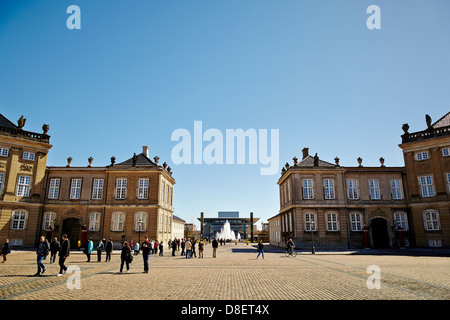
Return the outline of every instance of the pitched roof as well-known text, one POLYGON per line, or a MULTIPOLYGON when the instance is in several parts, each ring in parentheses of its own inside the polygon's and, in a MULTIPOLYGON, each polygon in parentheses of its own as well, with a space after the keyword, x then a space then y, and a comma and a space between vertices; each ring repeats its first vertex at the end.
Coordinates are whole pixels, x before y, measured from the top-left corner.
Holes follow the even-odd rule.
POLYGON ((19 128, 15 125, 9 120, 1 114, 0 115, 0 125, 1 127, 5 127, 15 129, 19 128))
MULTIPOLYGON (((302 167, 313 167, 314 165, 314 157, 313 157, 310 155, 308 155, 308 156, 298 163, 297 166, 302 167)), ((325 161, 319 159, 318 164, 319 167, 335 167, 335 165, 325 161)))
MULTIPOLYGON (((157 166, 154 162, 150 160, 147 156, 142 153, 141 152, 138 156, 137 154, 136 166, 157 166)), ((116 166, 133 166, 133 157, 123 162, 116 164, 116 166)))
POLYGON ((447 113, 447 114, 442 117, 433 124, 432 125, 433 128, 438 128, 443 127, 450 126, 450 112, 447 113))

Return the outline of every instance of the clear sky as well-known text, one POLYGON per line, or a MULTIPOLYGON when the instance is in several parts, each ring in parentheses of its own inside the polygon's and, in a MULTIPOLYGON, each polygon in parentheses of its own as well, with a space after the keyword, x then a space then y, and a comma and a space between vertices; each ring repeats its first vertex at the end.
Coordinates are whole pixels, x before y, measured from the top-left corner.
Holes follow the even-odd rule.
POLYGON ((48 159, 48 166, 64 166, 67 157, 72 156, 74 166, 85 166, 89 157, 94 157, 94 166, 107 166, 113 154, 119 163, 141 152, 143 145, 149 145, 151 158, 157 155, 172 167, 176 181, 174 192, 175 214, 188 222, 196 222, 202 210, 206 217, 216 217, 218 211, 238 211, 247 218, 251 211, 263 221, 279 213, 278 181, 282 165, 296 156, 300 159, 302 147, 310 147, 310 153, 330 162, 338 155, 343 166, 355 166, 360 156, 365 166, 379 166, 379 157, 384 156, 387 166, 403 166, 403 157, 399 147, 402 123, 409 123, 411 132, 425 129, 425 114, 429 114, 434 122, 450 110, 450 2, 446 0, 385 1, 377 0, 150 0, 0 0, 0 112, 14 123, 23 114, 27 121, 25 130, 40 132, 43 123, 49 124, 52 145, 48 159), (170 140, 173 130, 183 128, 194 134, 194 121, 202 121, 203 130, 214 128, 225 134, 226 129, 279 129, 279 169, 276 175, 260 175, 260 164, 224 165, 172 164, 171 151, 177 143, 170 140), (369 30, 366 25, 369 5, 378 5, 381 10, 381 30, 369 30), (81 10, 81 30, 69 30, 66 25, 69 5, 77 5, 81 10))

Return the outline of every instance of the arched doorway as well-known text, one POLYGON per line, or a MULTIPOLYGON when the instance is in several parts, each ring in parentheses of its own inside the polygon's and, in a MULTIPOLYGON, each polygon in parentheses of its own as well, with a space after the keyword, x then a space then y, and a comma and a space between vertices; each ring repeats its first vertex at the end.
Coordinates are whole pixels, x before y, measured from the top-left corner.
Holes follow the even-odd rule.
POLYGON ((81 219, 75 218, 68 218, 63 221, 62 227, 61 234, 67 234, 68 238, 70 241, 71 249, 77 248, 78 240, 80 240, 81 236, 81 219))
POLYGON ((382 218, 373 218, 370 223, 372 239, 372 244, 374 248, 389 248, 390 246, 390 240, 388 230, 388 224, 386 219, 382 218))

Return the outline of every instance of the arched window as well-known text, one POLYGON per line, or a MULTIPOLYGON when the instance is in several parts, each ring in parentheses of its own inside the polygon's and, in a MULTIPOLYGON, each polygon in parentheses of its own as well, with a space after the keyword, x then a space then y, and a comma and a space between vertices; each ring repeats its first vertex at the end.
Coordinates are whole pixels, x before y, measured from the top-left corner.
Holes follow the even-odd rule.
POLYGON ((403 231, 407 231, 408 229, 408 223, 407 214, 404 212, 394 212, 393 216, 397 230, 399 226, 400 227, 401 227, 403 231))
POLYGON ((114 231, 123 231, 124 229, 125 217, 125 213, 121 212, 114 212, 112 215, 112 223, 111 230, 114 231))
POLYGON ((440 230, 440 222, 439 213, 437 210, 432 209, 423 211, 423 216, 424 226, 425 230, 431 230, 429 231, 436 230, 440 230))
POLYGON ((327 231, 338 231, 339 229, 339 227, 338 214, 334 212, 327 212, 326 215, 326 221, 327 231))
POLYGON ((316 214, 314 213, 305 213, 304 217, 305 225, 305 231, 317 231, 316 216, 316 214))
POLYGON ((11 225, 11 229, 16 230, 25 230, 27 226, 28 215, 28 211, 27 211, 23 209, 17 209, 19 210, 14 210, 12 213, 11 225))
POLYGON ((99 231, 100 229, 100 213, 98 212, 94 212, 89 215, 89 231, 99 231))
POLYGON ((350 215, 351 231, 362 231, 363 229, 363 225, 362 214, 358 212, 351 212, 350 215))
POLYGON ((54 227, 56 219, 56 212, 45 212, 44 215, 42 230, 54 230, 54 227))
POLYGON ((139 212, 135 213, 135 231, 146 231, 147 229, 147 220, 148 214, 145 212, 139 212))

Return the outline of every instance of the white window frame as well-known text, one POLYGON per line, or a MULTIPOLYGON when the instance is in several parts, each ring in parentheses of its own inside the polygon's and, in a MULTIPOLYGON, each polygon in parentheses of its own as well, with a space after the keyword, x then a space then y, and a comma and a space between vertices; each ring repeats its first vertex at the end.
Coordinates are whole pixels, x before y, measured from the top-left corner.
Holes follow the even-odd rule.
POLYGON ((435 195, 434 185, 433 176, 431 175, 423 175, 418 177, 421 191, 422 197, 426 198, 427 197, 434 197, 435 195))
POLYGON ((317 224, 316 213, 305 213, 304 216, 305 227, 305 231, 310 231, 308 232, 314 231, 312 232, 317 231, 317 224), (313 222, 311 227, 311 223, 309 222, 313 222), (312 226, 312 231, 311 229, 312 226))
POLYGON ((327 212, 325 215, 326 222, 326 226, 327 230, 328 231, 332 232, 339 231, 339 221, 338 214, 335 212, 327 212))
POLYGON ((94 200, 101 200, 103 196, 104 183, 104 179, 99 178, 97 179, 93 179, 92 198, 94 200))
POLYGON ((26 230, 27 226, 28 216, 28 211, 21 209, 16 209, 18 210, 13 210, 11 218, 11 229, 14 230, 26 230))
POLYGON ((393 179, 390 181, 391 187, 391 191, 392 199, 395 200, 401 200, 403 199, 403 195, 402 184, 400 179, 393 179))
MULTIPOLYGON (((450 191, 450 172, 449 172, 444 175, 446 175, 447 187, 449 193, 450 191)), ((0 190, 1 192, 1 188, 0 190)))
POLYGON ((60 185, 61 179, 59 178, 51 178, 49 183, 48 198, 49 199, 58 199, 59 195, 60 185))
POLYGON ((359 184, 357 179, 347 179, 347 188, 348 196, 349 200, 358 200, 359 198, 359 184))
POLYGON ((36 160, 35 159, 35 153, 31 152, 24 151, 22 155, 22 159, 32 161, 36 160))
POLYGON ((82 180, 81 178, 72 178, 71 180, 70 199, 73 200, 79 200, 81 196, 81 192, 82 180))
POLYGON ((436 239, 434 240, 428 240, 428 243, 429 247, 442 247, 442 240, 438 240, 436 239))
POLYGON ((18 179, 17 190, 16 195, 19 196, 24 197, 28 197, 30 192, 31 184, 31 176, 19 176, 18 179))
POLYGON ((302 187, 303 199, 305 200, 309 200, 314 199, 314 188, 313 179, 302 179, 302 187))
POLYGON ((363 217, 362 213, 358 212, 352 212, 349 214, 350 216, 351 231, 362 231, 363 229, 363 217))
POLYGON ((115 199, 117 199, 121 200, 126 199, 127 187, 127 178, 117 178, 116 180, 115 199))
POLYGON ((149 178, 139 178, 138 181, 138 187, 137 198, 140 199, 148 199, 149 197, 149 187, 150 183, 149 178))
POLYGON ((423 211, 423 215, 424 227, 426 231, 436 231, 441 230, 440 220, 439 213, 437 210, 430 209, 428 210, 423 211))
POLYGON ((5 148, 1 147, 0 150, 0 156, 7 157, 8 157, 9 153, 9 148, 5 148))
POLYGON ((415 153, 415 159, 418 161, 428 160, 429 159, 429 155, 428 151, 421 151, 423 152, 419 152, 415 153))
POLYGON ((100 226, 101 214, 100 212, 93 212, 89 214, 89 231, 98 231, 100 230, 100 226))
POLYGON ((447 157, 450 156, 450 147, 445 147, 447 148, 442 148, 442 155, 443 157, 447 157))
POLYGON ((400 211, 398 212, 394 212, 393 216, 396 223, 396 228, 401 227, 403 231, 408 231, 409 229, 407 214, 404 212, 400 211))
POLYGON ((323 180, 324 192, 324 198, 327 200, 334 200, 335 198, 335 192, 334 183, 334 179, 325 179, 323 180))
POLYGON ((140 231, 143 232, 147 231, 147 225, 148 213, 143 211, 140 211, 135 213, 135 221, 134 225, 136 233, 137 232, 139 232, 139 221, 142 221, 141 228, 140 226, 140 231))
POLYGON ((120 211, 116 211, 115 213, 114 211, 111 217, 111 231, 120 231, 120 232, 124 231, 125 219, 125 213, 120 211))
POLYGON ((54 227, 56 219, 57 213, 52 211, 49 211, 44 213, 43 223, 42 226, 42 230, 54 230, 54 227))
POLYGON ((381 198, 381 193, 379 185, 379 180, 377 179, 369 179, 368 181, 369 185, 369 189, 370 197, 371 200, 380 200, 381 198))

